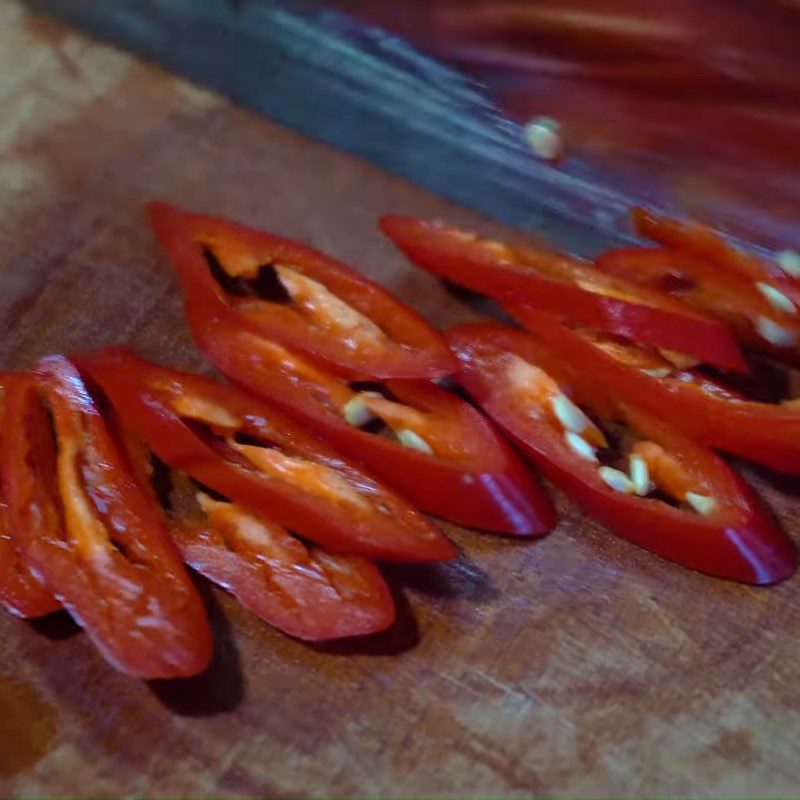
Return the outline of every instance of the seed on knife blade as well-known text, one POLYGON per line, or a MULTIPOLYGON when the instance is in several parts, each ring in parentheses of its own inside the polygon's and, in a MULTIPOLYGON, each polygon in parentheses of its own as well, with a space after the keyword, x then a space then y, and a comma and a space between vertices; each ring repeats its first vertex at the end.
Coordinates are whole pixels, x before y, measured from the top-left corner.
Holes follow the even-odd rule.
POLYGON ((548 161, 555 161, 563 155, 564 145, 560 132, 560 126, 556 120, 545 117, 537 117, 529 122, 524 129, 526 139, 533 152, 539 157, 548 161))

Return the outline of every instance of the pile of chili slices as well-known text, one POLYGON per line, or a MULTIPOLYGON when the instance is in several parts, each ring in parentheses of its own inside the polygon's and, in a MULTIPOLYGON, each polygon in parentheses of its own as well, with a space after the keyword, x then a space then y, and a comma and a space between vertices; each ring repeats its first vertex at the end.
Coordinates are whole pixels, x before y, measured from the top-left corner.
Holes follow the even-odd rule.
POLYGON ((0 538, 0 599, 14 614, 31 619, 65 607, 116 669, 145 679, 190 676, 207 668, 213 647, 204 609, 185 564, 223 588, 261 618, 294 638, 317 640, 372 634, 393 624, 393 600, 375 561, 434 562, 454 558, 456 549, 422 512, 485 531, 521 537, 541 537, 557 522, 549 497, 518 453, 611 530, 662 556, 717 577, 758 584, 782 581, 797 568, 796 549, 755 495, 713 448, 789 473, 800 473, 800 405, 757 402, 731 388, 728 376, 750 369, 739 345, 791 364, 798 364, 800 260, 787 255, 776 265, 738 251, 708 229, 634 212, 637 229, 658 246, 605 252, 596 262, 480 239, 473 234, 408 218, 384 217, 381 227, 413 263, 493 298, 521 323, 520 329, 489 322, 459 326, 442 335, 385 290, 348 267, 294 241, 155 202, 149 208, 153 228, 183 284, 187 317, 198 345, 230 385, 148 363, 123 347, 42 359, 30 374, 3 374, 2 383, 2 534, 0 538), (441 385, 453 377, 476 405, 441 385))

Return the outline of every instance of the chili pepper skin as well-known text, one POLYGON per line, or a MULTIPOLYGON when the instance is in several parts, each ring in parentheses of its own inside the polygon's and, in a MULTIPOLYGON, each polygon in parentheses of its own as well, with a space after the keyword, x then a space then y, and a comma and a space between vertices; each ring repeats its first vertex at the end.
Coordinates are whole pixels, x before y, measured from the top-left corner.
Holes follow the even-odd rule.
POLYGON ((188 477, 154 460, 146 446, 112 413, 109 423, 117 443, 157 514, 163 515, 167 529, 186 563, 207 579, 230 592, 244 606, 272 626, 291 636, 308 641, 319 641, 374 634, 393 624, 395 612, 392 596, 378 568, 360 556, 337 555, 306 544, 272 521, 221 498, 215 498, 188 477))
POLYGON ((169 530, 186 563, 203 576, 230 592, 247 608, 272 626, 293 637, 308 641, 320 641, 369 635, 389 628, 395 619, 394 603, 389 589, 376 565, 361 556, 336 554, 317 547, 309 547, 276 524, 235 504, 220 503, 210 511, 207 523, 171 521, 169 530))
MULTIPOLYGON (((2 496, 2 482, 0 482, 0 601, 10 613, 23 618, 33 618, 42 616, 61 609, 60 604, 19 553, 10 534, 7 504, 2 496)), ((22 376, 0 374, 0 417, 4 417, 6 412, 5 395, 5 386, 18 381, 23 382, 33 379, 22 376)), ((0 419, 0 453, 4 450, 2 439, 3 423, 0 419)))
POLYGON ((664 372, 635 364, 643 349, 627 344, 615 343, 613 348, 604 348, 593 332, 571 329, 552 316, 523 305, 508 303, 505 307, 516 319, 564 359, 575 365, 588 380, 604 386, 648 413, 664 419, 690 437, 729 454, 750 460, 784 473, 800 474, 800 404, 773 404, 753 401, 692 370, 682 370, 666 365, 664 372))
POLYGON ((8 509, 3 504, 0 508, 0 602, 12 614, 21 618, 35 618, 47 615, 60 609, 61 605, 53 596, 44 583, 19 554, 8 532, 8 509))
POLYGON ((632 215, 636 229, 641 235, 658 243, 661 247, 632 247, 609 250, 596 259, 595 266, 607 276, 635 282, 644 288, 658 290, 724 322, 744 346, 789 364, 800 365, 800 280, 793 278, 754 255, 736 249, 715 232, 703 225, 658 217, 642 209, 634 209, 632 215))
POLYGON ((231 500, 334 552, 405 561, 447 560, 457 555, 454 546, 423 516, 400 497, 296 424, 291 418, 232 387, 198 376, 167 369, 138 358, 126 348, 108 348, 78 356, 78 363, 103 388, 121 418, 168 465, 187 474, 231 500))
POLYGON ((203 307, 209 318, 227 314, 241 325, 302 352, 345 377, 432 379, 452 374, 457 366, 442 337, 415 312, 377 284, 346 265, 294 240, 254 230, 220 218, 189 213, 161 201, 147 205, 152 226, 180 279, 187 298, 203 307))
POLYGON ((431 382, 396 379, 381 383, 393 401, 354 392, 346 381, 305 360, 301 355, 230 323, 209 320, 190 305, 187 313, 197 343, 213 364, 236 384, 291 414, 330 444, 361 463, 416 506, 429 513, 471 527, 518 536, 544 535, 555 523, 555 513, 548 496, 483 416, 467 403, 431 382), (384 413, 397 431, 411 430, 432 452, 401 444, 399 440, 368 432, 347 421, 344 410, 363 397, 364 402, 388 408, 384 413))
POLYGON ((482 240, 468 232, 408 217, 386 216, 380 222, 383 230, 413 263, 448 280, 501 301, 525 302, 569 320, 646 344, 687 354, 721 368, 747 372, 748 367, 734 338, 723 323, 660 291, 640 285, 633 281, 607 275, 581 260, 535 248, 482 240))
POLYGON ((800 278, 785 273, 776 262, 770 262, 754 254, 736 248, 710 227, 693 221, 681 221, 656 215, 643 208, 636 207, 631 210, 631 217, 637 233, 671 251, 684 253, 717 266, 718 273, 728 276, 734 274, 753 283, 764 281, 790 296, 795 300, 800 299, 800 278))
POLYGON ((20 377, 7 384, 2 457, 4 491, 9 506, 9 528, 14 544, 74 618, 80 623, 108 662, 124 673, 145 679, 185 677, 200 673, 208 666, 212 653, 211 635, 202 602, 159 518, 154 514, 113 443, 97 405, 74 364, 62 357, 52 356, 39 361, 35 371, 36 380, 20 377))
POLYGON ((475 324, 456 327, 447 337, 462 366, 458 380, 522 450, 557 484, 591 515, 622 536, 666 558, 717 577, 757 584, 775 583, 790 576, 797 568, 797 551, 745 483, 714 452, 676 432, 670 425, 607 393, 600 382, 590 391, 585 381, 574 379, 575 368, 542 342, 521 331, 494 324, 475 324), (691 485, 693 494, 714 502, 703 514, 672 506, 658 498, 615 491, 601 476, 599 459, 590 451, 582 455, 570 444, 566 432, 556 425, 546 406, 531 404, 526 385, 515 377, 521 365, 543 371, 573 403, 625 424, 627 429, 663 452, 676 463, 691 485))
POLYGON ((725 274, 719 266, 690 254, 661 248, 633 247, 610 250, 602 254, 595 263, 598 269, 609 275, 639 281, 643 287, 656 288, 690 303, 698 309, 723 321, 746 347, 790 364, 800 364, 797 345, 800 340, 800 322, 792 315, 777 311, 750 281, 735 274, 725 274))

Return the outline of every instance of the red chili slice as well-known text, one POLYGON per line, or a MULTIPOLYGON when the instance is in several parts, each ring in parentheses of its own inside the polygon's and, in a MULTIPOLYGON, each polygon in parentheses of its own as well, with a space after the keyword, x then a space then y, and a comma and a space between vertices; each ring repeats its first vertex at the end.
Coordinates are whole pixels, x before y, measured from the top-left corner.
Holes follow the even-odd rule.
POLYGON ((72 362, 56 356, 40 360, 36 370, 37 382, 18 376, 7 381, 2 453, 4 490, 9 506, 9 530, 15 546, 91 638, 106 659, 119 670, 144 679, 192 676, 206 669, 212 654, 211 634, 202 603, 172 543, 115 448, 95 402, 72 362))
POLYGON ((625 248, 608 251, 599 257, 596 263, 598 268, 608 274, 632 279, 675 295, 725 322, 748 347, 759 350, 789 363, 800 363, 796 346, 800 340, 800 322, 791 314, 779 311, 747 280, 735 274, 726 274, 719 266, 687 254, 659 248, 625 248))
POLYGON ((622 536, 666 558, 718 577, 759 584, 772 583, 785 579, 797 569, 797 553, 791 541, 779 529, 744 481, 710 450, 675 431, 668 423, 646 414, 632 404, 617 401, 598 385, 590 394, 584 381, 573 379, 578 367, 565 363, 562 356, 525 332, 493 324, 474 324, 455 328, 447 336, 463 367, 459 379, 481 405, 542 470, 588 512, 622 536), (626 468, 600 463, 606 444, 605 434, 580 406, 624 423, 624 434, 636 436, 626 468), (649 494, 652 484, 680 508, 649 494))
POLYGON ((657 218, 637 208, 633 213, 638 232, 666 246, 657 248, 637 247, 610 250, 598 257, 596 267, 607 275, 636 282, 641 286, 660 290, 691 305, 699 311, 712 315, 729 325, 744 344, 790 363, 800 363, 800 317, 797 312, 800 301, 800 282, 789 278, 776 269, 771 270, 755 256, 736 250, 707 227, 657 218))
POLYGON ((336 448, 359 461, 416 506, 428 512, 465 525, 520 536, 543 534, 555 524, 555 513, 546 494, 479 412, 462 400, 430 382, 396 379, 360 389, 305 359, 301 355, 238 326, 208 318, 190 303, 187 314, 198 345, 215 365, 234 382, 296 417, 336 448), (392 438, 361 429, 371 421, 385 423, 392 438))
POLYGON ((239 324, 301 351, 343 375, 354 378, 362 376, 385 378, 435 378, 451 374, 457 366, 441 335, 428 325, 418 314, 374 282, 345 265, 296 241, 244 227, 220 218, 188 213, 164 203, 152 202, 148 207, 153 228, 180 278, 187 297, 205 309, 209 316, 230 315, 239 324))
MULTIPOLYGON (((42 616, 60 609, 60 604, 19 553, 10 534, 8 514, 8 509, 0 489, 0 602, 14 615, 25 618, 32 618, 42 616)), ((0 375, 0 416, 6 417, 5 386, 9 383, 34 379, 10 375, 0 375)), ((4 450, 2 439, 2 429, 4 425, 0 421, 0 453, 4 450)))
POLYGON ((270 520, 223 499, 214 497, 186 476, 168 468, 160 462, 156 471, 148 449, 116 420, 116 437, 141 485, 159 513, 165 514, 167 528, 187 564, 208 579, 230 592, 247 608, 269 624, 290 635, 310 642, 373 634, 390 626, 395 618, 394 605, 390 592, 377 567, 363 557, 334 554, 307 545, 270 520), (158 494, 153 487, 156 481, 160 487, 158 494))
POLYGON ((448 280, 502 301, 511 300, 528 303, 572 321, 629 338, 635 341, 687 354, 722 368, 747 372, 747 366, 730 332, 718 321, 659 291, 600 272, 584 261, 527 246, 513 246, 499 242, 481 240, 472 233, 407 217, 387 216, 381 220, 381 228, 415 264, 448 280))
POLYGON ((753 283, 765 282, 788 294, 796 301, 800 298, 800 276, 788 274, 776 262, 770 262, 754 254, 740 250, 732 245, 710 227, 696 222, 676 220, 658 216, 642 208, 633 208, 631 214, 636 231, 643 237, 659 244, 666 249, 687 254, 715 265, 726 274, 737 274, 753 283))
POLYGON ((583 374, 588 382, 605 387, 623 399, 662 419, 668 419, 672 425, 691 437, 726 452, 783 472, 800 474, 800 403, 771 404, 753 401, 696 371, 677 368, 651 350, 605 337, 594 332, 569 328, 550 315, 520 304, 505 304, 510 313, 562 358, 574 366, 578 375, 583 374))
POLYGON ((289 417, 235 389, 200 376, 175 371, 141 360, 125 348, 111 348, 78 356, 78 363, 101 385, 124 422, 168 465, 187 474, 241 505, 333 551, 382 558, 412 561, 446 560, 456 556, 455 548, 428 520, 390 490, 307 432, 289 417))

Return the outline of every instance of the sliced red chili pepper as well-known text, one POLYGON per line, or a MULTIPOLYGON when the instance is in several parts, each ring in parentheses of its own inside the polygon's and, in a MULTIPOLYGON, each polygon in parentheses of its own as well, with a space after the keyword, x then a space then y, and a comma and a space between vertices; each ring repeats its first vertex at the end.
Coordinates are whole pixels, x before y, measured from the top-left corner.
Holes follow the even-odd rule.
POLYGON ((73 364, 62 357, 48 357, 37 364, 38 384, 24 377, 11 379, 7 384, 4 426, 3 471, 4 489, 9 506, 9 529, 15 545, 113 666, 128 674, 144 678, 171 678, 197 674, 208 666, 212 653, 211 636, 203 605, 170 539, 117 452, 95 402, 73 364))
POLYGON ((684 253, 712 263, 729 274, 733 272, 753 283, 764 282, 789 295, 796 303, 800 298, 800 275, 788 273, 781 268, 778 261, 770 262, 752 253, 741 250, 730 244, 725 238, 708 226, 693 221, 681 221, 658 216, 642 208, 633 208, 631 214, 636 231, 643 237, 662 245, 666 249, 684 253))
POLYGON ((204 307, 210 315, 231 314, 237 323, 302 351, 348 377, 413 378, 435 378, 451 374, 457 366, 442 337, 417 314, 382 287, 342 263, 293 240, 258 231, 218 218, 189 213, 164 203, 155 202, 148 205, 153 228, 179 276, 188 298, 204 307))
POLYGON ((170 370, 137 358, 130 350, 117 347, 80 355, 77 362, 101 385, 121 417, 167 465, 184 472, 228 498, 333 551, 374 557, 413 561, 446 560, 455 556, 455 548, 428 520, 394 493, 311 435, 289 417, 235 389, 200 376, 170 370))
MULTIPOLYGON (((9 532, 8 509, 0 489, 0 602, 14 615, 25 618, 32 618, 42 616, 60 609, 60 604, 25 560, 20 556, 9 532)), ((5 388, 7 381, 23 380, 22 376, 0 375, 0 416, 4 417, 6 409, 5 398, 5 388)), ((0 453, 4 449, 2 443, 2 422, 0 422, 0 453)))
POLYGON ((725 326, 680 301, 633 282, 603 274, 584 261, 527 246, 517 246, 480 239, 474 234, 442 225, 399 216, 386 216, 381 221, 381 228, 415 264, 446 279, 499 300, 523 301, 575 322, 626 337, 636 341, 694 356, 702 361, 727 369, 746 371, 747 366, 735 341, 725 326))
POLYGON ((657 219, 640 210, 635 210, 634 218, 641 233, 667 245, 660 248, 638 247, 610 250, 598 257, 595 266, 605 274, 638 283, 644 287, 657 289, 686 302, 701 311, 712 315, 729 325, 744 344, 791 363, 800 363, 797 346, 800 341, 800 317, 798 311, 800 284, 770 272, 756 257, 736 250, 706 227, 657 219))
POLYGON ((688 254, 660 248, 624 248, 605 252, 596 260, 597 267, 605 273, 636 280, 650 287, 655 287, 687 301, 699 309, 714 315, 727 324, 745 345, 791 363, 798 363, 797 344, 800 339, 800 322, 794 314, 780 311, 746 279, 734 273, 727 273, 717 265, 688 254))
POLYGON ((169 469, 161 462, 154 463, 148 450, 134 435, 117 423, 116 436, 143 489, 159 512, 165 514, 167 527, 185 562, 202 575, 232 593, 242 604, 268 623, 289 635, 305 640, 316 641, 372 634, 389 627, 394 619, 394 602, 377 566, 362 557, 328 553, 320 548, 308 546, 272 521, 219 497, 214 497, 184 474, 169 469))
POLYGON ((760 584, 786 579, 797 567, 797 553, 791 541, 779 529, 747 485, 711 450, 690 440, 660 420, 627 403, 615 401, 600 386, 587 398, 585 381, 572 379, 578 368, 565 363, 561 355, 527 333, 495 324, 474 324, 453 328, 448 337, 463 366, 459 380, 506 432, 539 466, 589 513, 626 538, 666 558, 718 577, 760 584), (635 444, 621 438, 616 445, 621 452, 630 447, 629 462, 622 470, 619 451, 610 463, 605 433, 579 406, 603 408, 610 420, 624 423, 620 436, 635 438, 635 444), (652 486, 680 507, 650 495, 652 486))
POLYGON ((521 323, 569 363, 592 384, 605 387, 625 400, 660 418, 669 419, 671 424, 693 438, 729 453, 787 473, 800 474, 800 403, 794 400, 780 405, 753 401, 696 370, 681 369, 664 359, 654 350, 615 340, 592 331, 565 326, 552 316, 523 305, 510 303, 505 306, 521 323))
POLYGON ((520 535, 541 535, 555 524, 555 513, 547 496, 481 414, 464 401, 430 382, 396 379, 359 388, 308 361, 299 354, 236 325, 208 319, 190 304, 187 314, 197 343, 216 367, 236 383, 289 412, 332 445, 362 463, 420 509, 458 523, 491 531, 520 535), (387 426, 383 431, 368 432, 375 423, 387 426))
POLYGON ((15 616, 26 618, 40 617, 60 609, 61 605, 33 571, 27 562, 20 557, 8 532, 8 509, 3 503, 0 507, 0 602, 15 616))

